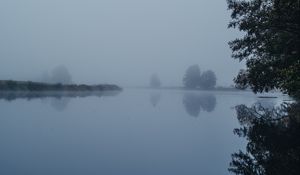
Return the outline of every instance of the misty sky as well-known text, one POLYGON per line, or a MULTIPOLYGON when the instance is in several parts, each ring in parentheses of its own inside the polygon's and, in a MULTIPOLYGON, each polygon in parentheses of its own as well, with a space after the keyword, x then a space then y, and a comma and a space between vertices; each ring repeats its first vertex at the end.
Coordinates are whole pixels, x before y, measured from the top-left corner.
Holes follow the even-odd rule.
POLYGON ((156 72, 165 86, 182 85, 183 75, 187 67, 193 64, 199 64, 201 71, 211 69, 216 72, 218 85, 232 85, 232 80, 242 66, 238 61, 231 58, 231 51, 227 45, 228 41, 238 37, 239 32, 227 29, 227 25, 230 18, 230 13, 227 9, 226 0, 203 1, 199 0, 0 0, 0 79, 33 80, 46 71, 50 71, 56 66, 65 65, 71 74, 75 83, 115 83, 122 86, 138 86, 147 85, 152 74, 156 72))

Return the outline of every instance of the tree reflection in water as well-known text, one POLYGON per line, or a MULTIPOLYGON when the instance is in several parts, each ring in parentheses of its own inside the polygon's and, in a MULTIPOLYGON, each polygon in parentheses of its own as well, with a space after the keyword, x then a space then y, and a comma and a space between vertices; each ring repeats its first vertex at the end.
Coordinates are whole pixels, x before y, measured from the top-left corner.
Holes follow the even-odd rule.
POLYGON ((201 110, 201 109, 207 112, 211 112, 215 109, 216 103, 216 97, 212 94, 205 94, 189 93, 185 93, 183 97, 183 103, 187 113, 191 116, 196 117, 198 116, 201 110))
POLYGON ((52 107, 57 111, 64 111, 67 107, 70 101, 71 101, 71 97, 63 97, 61 98, 51 98, 51 102, 50 102, 52 107))
POLYGON ((156 107, 159 102, 161 98, 161 93, 157 92, 152 92, 150 95, 150 102, 154 108, 155 107, 156 107))
POLYGON ((81 98, 93 96, 101 98, 104 97, 110 96, 114 96, 118 95, 121 91, 41 91, 43 92, 37 91, 28 92, 26 91, 0 91, 0 100, 3 99, 10 102, 19 99, 25 99, 29 101, 35 99, 41 99, 45 100, 50 99, 51 106, 56 110, 59 111, 64 111, 67 107, 72 98, 81 98))
POLYGON ((271 108, 265 108, 260 105, 256 104, 250 107, 243 105, 236 106, 237 117, 242 127, 234 130, 234 133, 240 137, 244 137, 248 142, 246 147, 246 151, 242 151, 232 154, 232 160, 230 164, 229 171, 235 174, 242 175, 296 175, 300 174, 299 162, 300 154, 300 103, 296 103, 292 104, 284 104, 279 107, 270 109, 271 108))

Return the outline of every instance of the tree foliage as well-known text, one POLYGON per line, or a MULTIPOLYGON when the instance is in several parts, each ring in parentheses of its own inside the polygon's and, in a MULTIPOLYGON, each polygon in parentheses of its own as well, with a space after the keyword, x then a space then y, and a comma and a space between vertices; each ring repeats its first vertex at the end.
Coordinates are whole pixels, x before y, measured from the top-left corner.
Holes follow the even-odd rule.
POLYGON ((201 74, 200 80, 200 84, 201 88, 206 89, 213 89, 215 87, 216 83, 216 76, 214 72, 210 70, 206 71, 201 74))
POLYGON ((185 75, 183 79, 184 86, 187 88, 197 88, 199 85, 200 77, 200 73, 201 75, 200 69, 198 65, 193 65, 189 67, 186 71, 185 75))
POLYGON ((233 40, 229 44, 233 52, 232 56, 240 61, 245 60, 246 62, 247 69, 240 72, 235 81, 238 87, 243 88, 249 87, 255 92, 268 91, 272 89, 279 89, 292 95, 298 97, 300 96, 300 66, 299 45, 300 41, 299 37, 300 33, 300 25, 299 0, 227 0, 229 10, 232 10, 231 17, 232 19, 229 24, 228 28, 236 28, 245 33, 244 37, 233 40))
POLYGON ((161 82, 159 78, 156 74, 153 74, 150 79, 150 87, 154 88, 158 88, 161 87, 161 82))
POLYGON ((51 82, 52 83, 70 84, 72 83, 72 79, 71 75, 68 70, 65 66, 61 65, 62 66, 59 66, 53 69, 52 73, 51 82))
POLYGON ((184 86, 187 88, 195 88, 208 89, 212 89, 215 87, 216 83, 216 76, 214 72, 210 70, 206 71, 201 74, 200 69, 198 65, 193 65, 189 67, 186 72, 183 80, 184 86))

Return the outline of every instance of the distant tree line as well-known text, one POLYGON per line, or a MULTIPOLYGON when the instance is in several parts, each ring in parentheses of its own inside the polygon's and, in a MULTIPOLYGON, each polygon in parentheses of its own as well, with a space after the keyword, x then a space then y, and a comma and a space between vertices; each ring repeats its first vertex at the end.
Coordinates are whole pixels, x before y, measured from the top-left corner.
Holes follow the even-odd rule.
POLYGON ((202 74, 198 65, 191 65, 186 71, 185 75, 183 79, 183 83, 185 88, 189 88, 193 89, 197 88, 202 89, 214 89, 216 84, 216 77, 215 73, 211 70, 204 71, 202 74))
POLYGON ((0 80, 0 91, 94 91, 113 90, 121 90, 121 88, 115 85, 81 85, 71 84, 65 85, 60 83, 52 84, 42 83, 27 81, 22 81, 4 80, 0 80))

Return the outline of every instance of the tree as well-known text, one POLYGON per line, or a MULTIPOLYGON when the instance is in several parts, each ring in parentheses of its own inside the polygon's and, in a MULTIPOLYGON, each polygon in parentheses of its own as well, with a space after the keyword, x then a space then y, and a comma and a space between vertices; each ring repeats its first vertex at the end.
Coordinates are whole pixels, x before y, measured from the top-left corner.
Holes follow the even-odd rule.
POLYGON ((184 86, 187 88, 195 88, 199 87, 200 77, 200 69, 198 65, 193 65, 189 67, 186 71, 185 75, 183 79, 184 86))
POLYGON ((150 79, 150 87, 154 88, 158 88, 161 87, 161 82, 159 78, 156 74, 153 74, 150 79))
POLYGON ((213 89, 215 87, 216 83, 216 76, 214 72, 210 70, 203 72, 200 78, 200 87, 204 89, 213 89))
POLYGON ((238 76, 234 80, 239 87, 244 88, 249 87, 255 92, 268 91, 272 89, 279 89, 295 97, 300 97, 300 57, 299 53, 300 33, 300 5, 299 0, 227 0, 229 10, 232 10, 231 17, 232 19, 227 27, 232 28, 237 28, 246 34, 242 37, 229 42, 230 47, 233 51, 232 56, 240 61, 245 60, 246 62, 247 69, 240 72, 238 76))
POLYGON ((65 66, 59 66, 54 69, 53 69, 52 73, 51 82, 54 83, 68 84, 72 83, 72 78, 68 70, 65 66))

